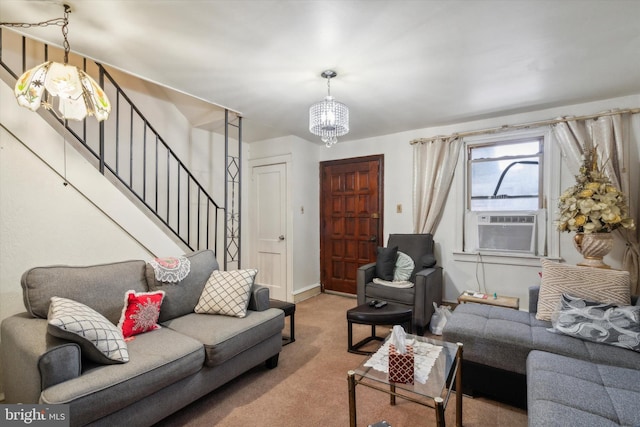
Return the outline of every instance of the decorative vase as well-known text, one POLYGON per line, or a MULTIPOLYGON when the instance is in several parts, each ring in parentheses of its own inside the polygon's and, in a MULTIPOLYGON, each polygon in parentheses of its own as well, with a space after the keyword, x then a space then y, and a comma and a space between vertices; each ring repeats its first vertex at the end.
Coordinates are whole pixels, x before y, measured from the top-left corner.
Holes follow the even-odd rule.
POLYGON ((603 233, 577 233, 574 238, 574 246, 584 259, 576 265, 609 269, 611 267, 603 262, 603 257, 609 253, 613 246, 613 237, 610 233, 607 232, 603 233))

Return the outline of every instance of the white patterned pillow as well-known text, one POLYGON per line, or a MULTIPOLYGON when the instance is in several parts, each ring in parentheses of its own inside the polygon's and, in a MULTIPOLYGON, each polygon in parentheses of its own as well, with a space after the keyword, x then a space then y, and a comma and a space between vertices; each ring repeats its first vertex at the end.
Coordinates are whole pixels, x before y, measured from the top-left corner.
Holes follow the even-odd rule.
POLYGON ((103 316, 91 308, 74 300, 52 296, 48 314, 48 333, 54 336, 78 343, 86 357, 96 362, 105 364, 124 363, 129 361, 128 349, 121 332, 116 326, 103 316))
POLYGON ((246 269, 244 270, 222 271, 214 270, 207 281, 197 304, 194 310, 196 313, 209 314, 218 314, 239 317, 245 317, 249 301, 252 286, 258 270, 254 269, 246 269))
POLYGON ((551 321, 551 315, 557 308, 563 293, 569 294, 575 297, 601 302, 626 306, 630 304, 630 287, 629 272, 622 271, 575 266, 557 263, 546 259, 542 259, 542 277, 537 308, 536 319, 551 321))
POLYGON ((415 266, 413 259, 408 255, 402 252, 398 251, 395 265, 393 282, 406 281, 410 278, 415 266))

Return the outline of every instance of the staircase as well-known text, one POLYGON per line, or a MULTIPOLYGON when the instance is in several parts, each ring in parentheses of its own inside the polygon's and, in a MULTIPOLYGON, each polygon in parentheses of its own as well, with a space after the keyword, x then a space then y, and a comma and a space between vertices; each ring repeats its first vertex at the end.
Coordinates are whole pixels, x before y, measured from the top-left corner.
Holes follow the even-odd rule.
MULTIPOLYGON (((108 119, 99 123, 91 116, 80 122, 61 120, 51 111, 40 108, 37 113, 56 129, 60 129, 81 154, 131 200, 188 251, 211 249, 223 260, 224 269, 240 267, 240 224, 242 117, 228 109, 212 106, 214 117, 205 127, 224 132, 214 136, 224 148, 224 154, 217 157, 214 166, 224 170, 224 182, 216 182, 216 192, 223 195, 223 200, 216 202, 211 194, 213 190, 201 184, 176 152, 184 150, 189 141, 168 141, 156 130, 158 126, 146 117, 112 75, 119 75, 117 71, 108 72, 102 65, 73 54, 69 58, 69 63, 83 69, 99 83, 111 101, 112 110, 108 119)), ((62 50, 27 38, 10 30, 0 28, 0 77, 12 88, 20 74, 30 68, 48 60, 62 61, 62 50)))

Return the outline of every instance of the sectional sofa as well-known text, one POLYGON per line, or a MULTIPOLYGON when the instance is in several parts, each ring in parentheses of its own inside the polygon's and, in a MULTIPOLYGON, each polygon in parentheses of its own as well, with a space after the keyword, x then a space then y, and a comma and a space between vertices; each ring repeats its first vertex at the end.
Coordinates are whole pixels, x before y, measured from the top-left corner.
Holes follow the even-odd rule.
MULTIPOLYGON (((530 426, 567 426, 571 425, 592 426, 640 426, 640 352, 586 340, 554 332, 550 321, 536 319, 540 286, 534 286, 529 289, 529 312, 473 303, 457 305, 443 331, 443 340, 464 343, 463 391, 472 395, 483 395, 528 409, 528 421, 530 426)), ((631 296, 631 304, 639 304, 638 296, 631 296)))
POLYGON ((89 425, 102 426, 151 425, 259 364, 265 363, 268 368, 276 368, 282 345, 281 332, 284 326, 284 312, 270 307, 268 288, 252 285, 246 317, 195 313, 194 309, 212 272, 219 268, 212 251, 199 251, 186 256, 190 263, 190 273, 178 283, 166 283, 158 281, 150 264, 141 260, 83 267, 54 266, 33 268, 23 275, 22 284, 26 312, 9 317, 2 322, 1 331, 3 380, 6 403, 69 404, 72 426, 89 425), (95 310, 115 325, 121 320, 125 293, 131 290, 142 293, 163 290, 164 294, 159 318, 160 328, 136 335, 126 343, 126 363, 99 363, 89 358, 84 346, 52 335, 47 319, 53 296, 76 301, 95 310))

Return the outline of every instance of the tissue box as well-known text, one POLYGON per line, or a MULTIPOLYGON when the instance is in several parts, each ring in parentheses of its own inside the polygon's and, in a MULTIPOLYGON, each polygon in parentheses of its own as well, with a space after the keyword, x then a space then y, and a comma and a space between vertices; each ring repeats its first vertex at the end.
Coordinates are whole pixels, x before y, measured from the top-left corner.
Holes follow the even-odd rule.
POLYGON ((398 353, 394 345, 390 343, 389 350, 389 381, 391 382, 407 384, 414 384, 414 354, 412 346, 407 346, 405 354, 398 353))

